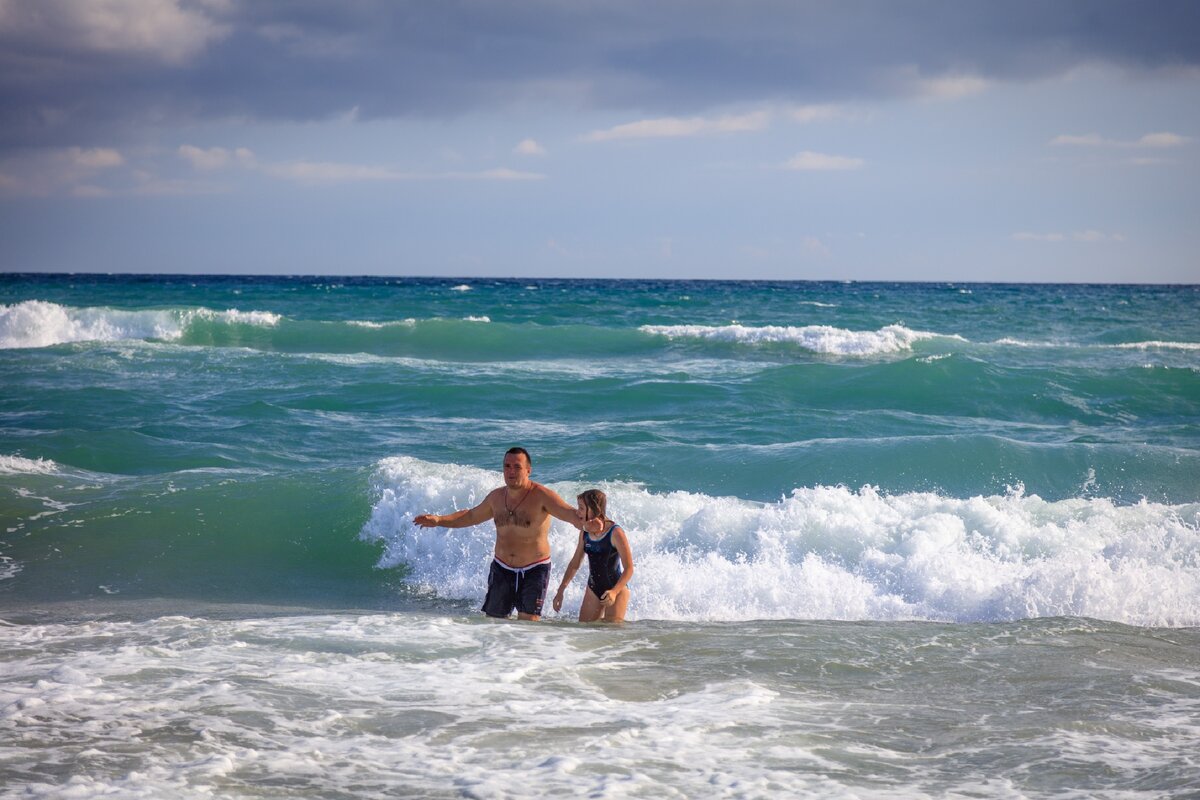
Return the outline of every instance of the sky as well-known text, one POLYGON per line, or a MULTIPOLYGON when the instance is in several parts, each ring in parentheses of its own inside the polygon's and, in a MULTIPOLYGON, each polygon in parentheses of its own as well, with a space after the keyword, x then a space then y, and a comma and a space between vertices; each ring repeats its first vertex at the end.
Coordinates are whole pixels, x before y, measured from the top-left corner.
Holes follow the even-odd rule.
POLYGON ((0 0, 0 271, 929 281, 1200 282, 1200 3, 1189 0, 912 1, 512 0, 0 0))

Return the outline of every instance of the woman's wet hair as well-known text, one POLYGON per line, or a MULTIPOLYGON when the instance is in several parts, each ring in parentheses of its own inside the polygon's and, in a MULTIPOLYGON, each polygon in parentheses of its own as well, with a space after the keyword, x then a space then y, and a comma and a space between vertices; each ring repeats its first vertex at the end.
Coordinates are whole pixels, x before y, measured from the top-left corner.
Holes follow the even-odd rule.
POLYGON ((578 495, 577 499, 583 502, 585 508, 590 514, 592 518, 606 518, 606 505, 607 499, 605 493, 598 489, 589 489, 578 495))

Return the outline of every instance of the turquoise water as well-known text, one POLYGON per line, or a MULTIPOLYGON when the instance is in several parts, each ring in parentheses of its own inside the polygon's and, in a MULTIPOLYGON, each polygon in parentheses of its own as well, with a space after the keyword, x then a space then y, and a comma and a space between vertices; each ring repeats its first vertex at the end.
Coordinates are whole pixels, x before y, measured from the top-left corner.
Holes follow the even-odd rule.
MULTIPOLYGON (((612 796, 1058 796, 1167 797, 1200 785, 1194 758, 1200 677, 1200 287, 0 275, 0 611, 7 677, 0 685, 0 727, 15 745, 0 761, 0 779, 49 796, 109 792, 131 796, 519 796, 530 773, 554 791, 612 796), (611 511, 629 533, 637 566, 628 625, 616 630, 576 625, 581 579, 568 592, 563 615, 535 625, 493 625, 478 616, 493 531, 414 529, 412 516, 470 506, 499 483, 502 452, 515 444, 533 452, 533 477, 567 496, 594 484, 609 492, 611 511)), ((572 552, 574 533, 553 529, 555 577, 572 552)))
MULTIPOLYGON (((624 514, 638 513, 668 556, 710 547, 712 535, 688 529, 681 517, 703 512, 744 542, 724 549, 756 556, 764 526, 744 519, 762 509, 799 514, 795 493, 847 486, 846 502, 897 549, 905 532, 879 517, 887 503, 914 525, 931 503, 949 504, 966 552, 1027 565, 1087 516, 1114 530, 1118 548, 1141 547, 1148 535, 1164 541, 1148 563, 1196 580, 1190 567, 1200 491, 1200 291, 1195 287, 931 285, 914 284, 432 280, 9 275, 0 280, 0 456, 7 459, 0 486, 10 578, 0 583, 0 604, 122 595, 387 606, 413 587, 400 560, 378 571, 379 543, 398 545, 408 531, 382 496, 397 458, 416 459, 403 473, 440 484, 466 466, 494 473, 507 446, 521 443, 535 455, 535 479, 552 484, 603 483, 629 494, 624 514), (1006 519, 974 547, 967 504, 991 501, 1006 519), (681 491, 696 505, 656 519, 681 491)), ((815 518, 778 529, 794 549, 787 563, 812 555, 862 578, 870 543, 855 543, 815 518)), ((1195 624, 1200 603, 1194 595, 1181 606, 1104 615, 1120 622, 1195 624)), ((959 619, 992 618, 964 606, 932 615, 959 619)), ((430 577, 420 585, 450 600, 465 599, 430 577)), ((493 476, 472 474, 467 481, 483 492, 493 476)), ((418 514, 419 486, 400 505, 418 514)), ((756 613, 788 618, 791 609, 758 607, 756 613)), ((1068 604, 1039 613, 1088 613, 1068 604)), ((742 618, 733 608, 707 617, 742 618)), ((661 608, 687 601, 664 596, 661 608)))

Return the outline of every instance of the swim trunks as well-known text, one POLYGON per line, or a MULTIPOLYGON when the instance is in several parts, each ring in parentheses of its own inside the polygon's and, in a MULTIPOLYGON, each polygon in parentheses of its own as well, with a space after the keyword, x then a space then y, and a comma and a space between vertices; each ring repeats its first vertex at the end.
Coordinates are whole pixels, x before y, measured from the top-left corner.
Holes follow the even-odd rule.
POLYGON ((540 617, 549 582, 551 569, 549 558, 518 568, 512 567, 494 557, 489 573, 487 594, 481 610, 490 617, 508 618, 515 607, 518 612, 540 617))
POLYGON ((598 599, 607 591, 613 588, 623 574, 619 561, 619 555, 612 541, 612 533, 618 525, 614 522, 600 539, 594 540, 585 532, 581 532, 589 563, 588 587, 598 599))

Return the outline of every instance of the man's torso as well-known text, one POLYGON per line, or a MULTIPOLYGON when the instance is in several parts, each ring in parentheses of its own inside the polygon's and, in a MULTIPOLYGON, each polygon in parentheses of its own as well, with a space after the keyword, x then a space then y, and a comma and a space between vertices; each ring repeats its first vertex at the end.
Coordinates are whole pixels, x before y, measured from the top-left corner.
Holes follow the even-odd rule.
POLYGON ((509 566, 518 568, 547 559, 550 555, 548 534, 551 520, 543 501, 540 485, 530 484, 527 496, 524 489, 510 498, 505 486, 493 491, 489 496, 489 503, 492 511, 497 533, 495 549, 495 556, 509 566))

